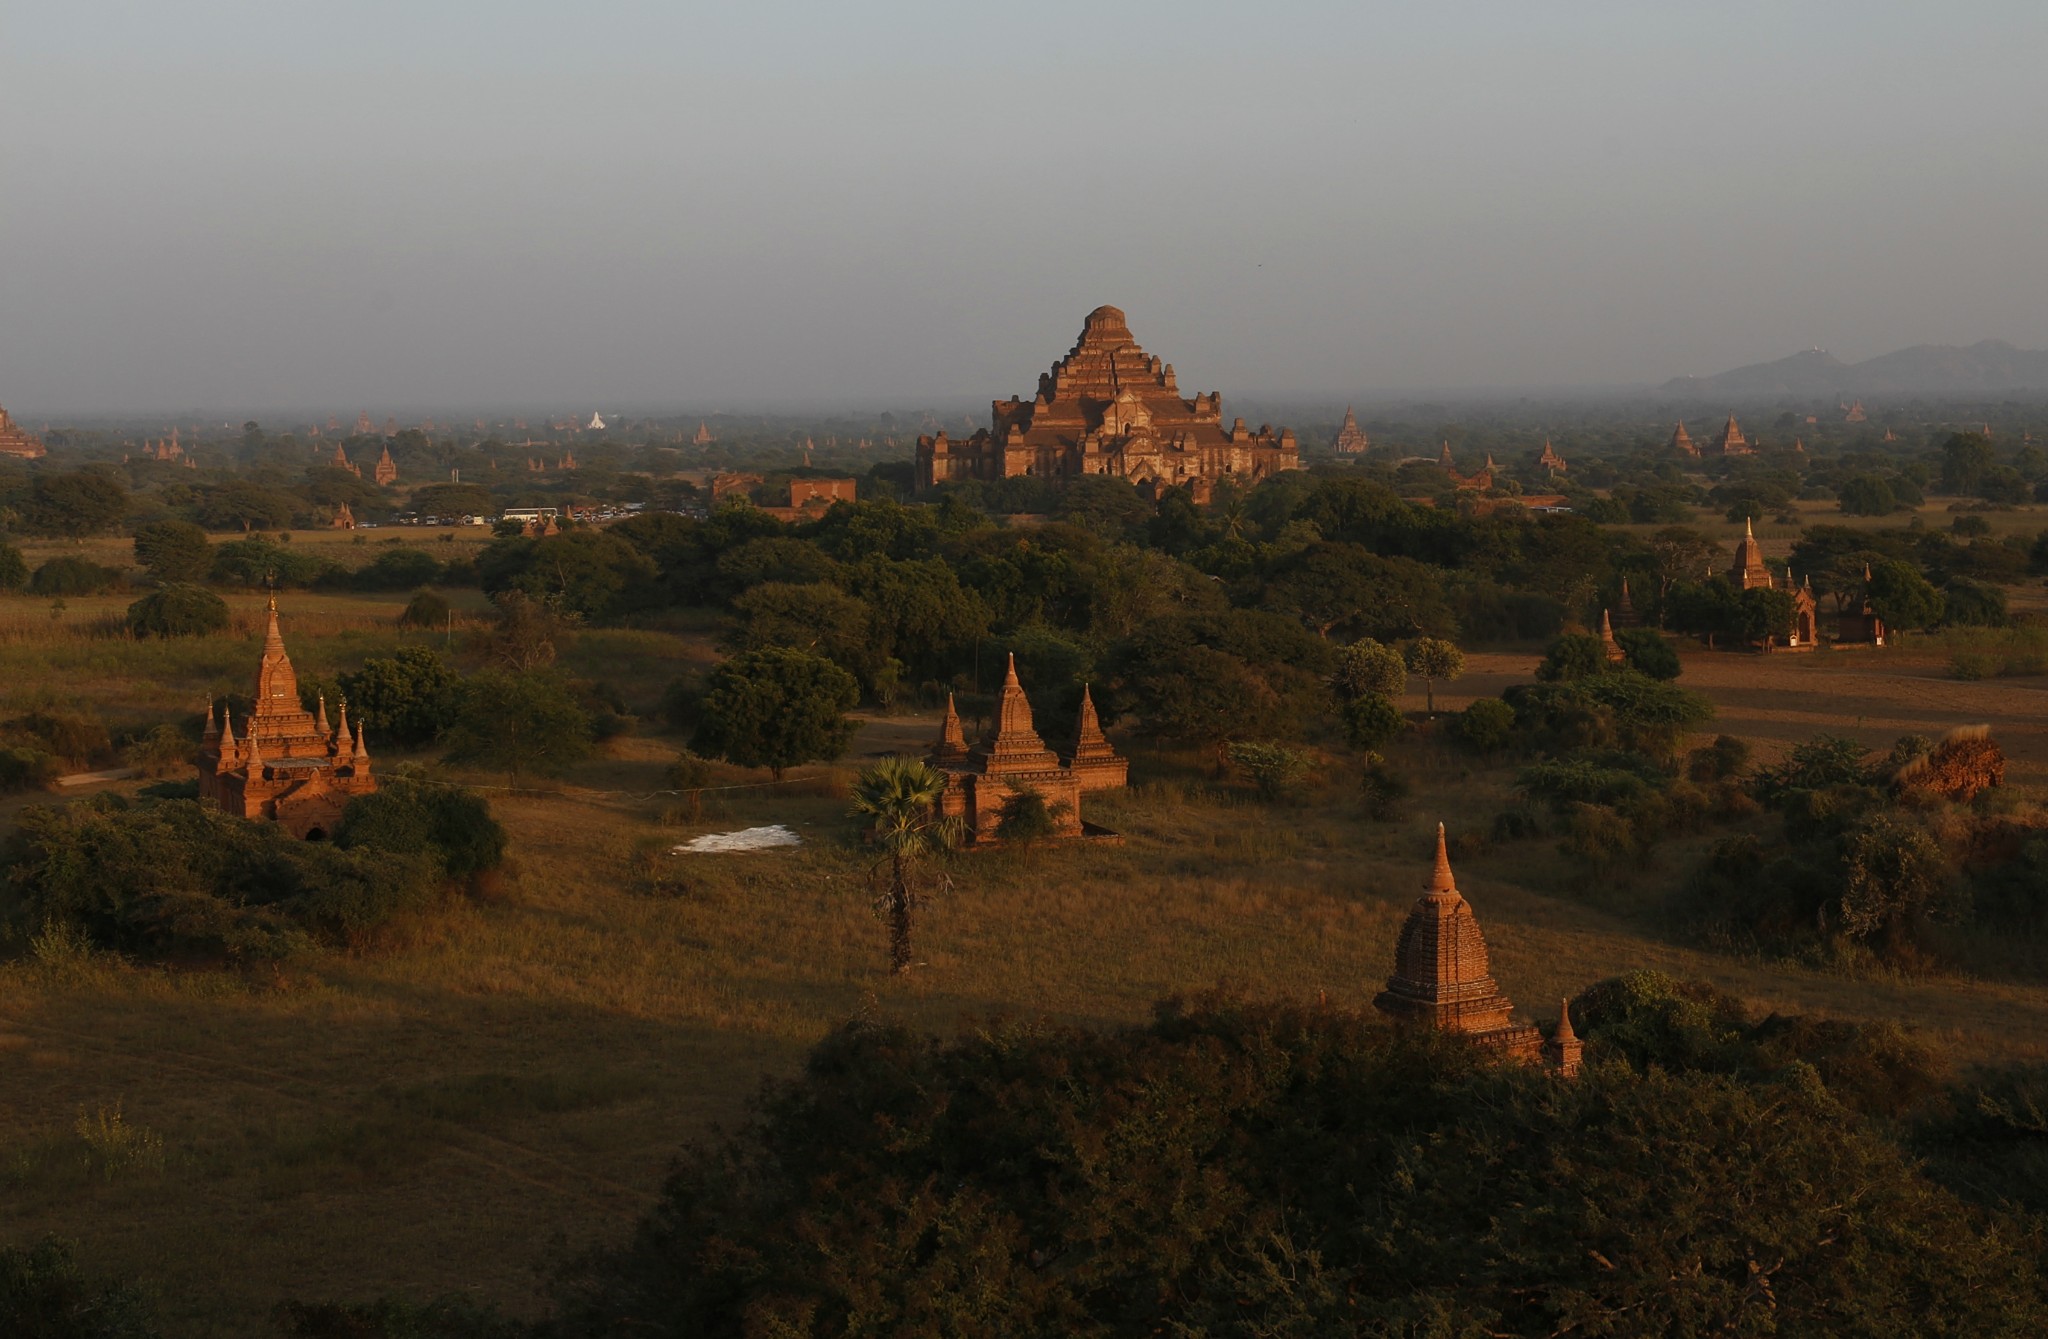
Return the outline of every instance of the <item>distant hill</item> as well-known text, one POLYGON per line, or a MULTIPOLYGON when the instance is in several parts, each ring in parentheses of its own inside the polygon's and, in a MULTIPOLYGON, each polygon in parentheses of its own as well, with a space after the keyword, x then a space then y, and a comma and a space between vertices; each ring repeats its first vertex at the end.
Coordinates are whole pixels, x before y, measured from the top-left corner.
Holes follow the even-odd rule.
POLYGON ((2023 350, 2001 340, 1987 340, 1969 346, 1919 345, 1851 365, 1817 349, 1707 377, 1680 377, 1665 383, 1663 393, 1686 398, 1739 399, 1796 399, 1873 397, 1915 395, 1960 395, 2015 391, 2048 391, 2048 351, 2023 350))

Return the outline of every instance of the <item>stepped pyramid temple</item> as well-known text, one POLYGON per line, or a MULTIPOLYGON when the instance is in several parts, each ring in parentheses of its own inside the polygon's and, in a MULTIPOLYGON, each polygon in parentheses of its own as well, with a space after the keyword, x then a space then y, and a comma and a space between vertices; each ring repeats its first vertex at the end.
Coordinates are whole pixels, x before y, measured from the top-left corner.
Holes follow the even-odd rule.
POLYGON ((930 762, 947 775, 947 787, 939 805, 942 815, 964 820, 970 842, 992 841, 1013 795, 1028 791, 1041 795, 1054 816, 1057 837, 1079 837, 1085 834, 1079 806, 1083 792, 1125 785, 1128 761, 1116 755, 1099 728, 1092 701, 1085 688, 1075 746, 1065 759, 1046 746, 1034 726, 1031 708, 1019 681, 1011 655, 996 712, 985 737, 970 749, 951 694, 930 762))
POLYGON ((1534 1025, 1512 1023, 1513 1005, 1491 977, 1485 942, 1471 908, 1456 888, 1448 857, 1444 829, 1438 825, 1435 867, 1429 886, 1410 911, 1397 940, 1395 971, 1373 1004, 1398 1022, 1462 1034, 1478 1045, 1515 1061, 1544 1064, 1568 1077, 1579 1072, 1583 1048, 1570 1027, 1568 1000, 1554 1035, 1547 1041, 1534 1025))
POLYGON ((252 714, 243 721, 239 738, 225 707, 217 720, 210 701, 197 765, 200 797, 243 819, 275 821, 301 839, 324 839, 333 832, 350 798, 377 789, 360 724, 351 735, 345 703, 340 704, 338 725, 330 729, 323 697, 317 715, 302 709, 294 670, 281 638, 275 598, 271 598, 252 714))
POLYGON ((1557 455, 1550 440, 1546 438, 1541 452, 1534 463, 1552 474, 1567 472, 1568 466, 1564 459, 1557 455))
POLYGON ((1682 421, 1678 421, 1670 441, 1670 448, 1673 452, 1693 458, 1699 457, 1699 450, 1682 421))
POLYGON ((1359 454, 1369 450, 1370 443, 1366 433, 1358 425, 1352 407, 1347 406, 1341 427, 1332 443, 1332 450, 1345 454, 1359 454))
POLYGON ((398 477, 398 470, 387 445, 383 447, 380 457, 374 467, 373 479, 377 485, 387 487, 396 482, 398 477))
POLYGON ((1753 522, 1745 521, 1745 535, 1736 547, 1727 579, 1740 590, 1761 589, 1782 589, 1790 595, 1793 603, 1793 629, 1784 644, 1792 648, 1811 648, 1817 644, 1817 603, 1809 580, 1796 584, 1788 565, 1782 582, 1776 579, 1765 562, 1760 543, 1753 534, 1753 522))
POLYGON ((29 435, 15 424, 4 408, 0 406, 0 455, 26 459, 40 458, 47 453, 41 440, 29 435))
POLYGON ((1125 478, 1153 493, 1177 486, 1189 486, 1198 501, 1209 501, 1217 479, 1231 478, 1249 487, 1281 471, 1301 468, 1293 430, 1248 429, 1241 418, 1224 427, 1219 391, 1182 399, 1172 366, 1145 352, 1134 340, 1121 309, 1102 305, 1087 316, 1081 335, 1066 357, 1041 376, 1033 400, 993 401, 990 427, 956 442, 942 430, 917 439, 916 478, 920 491, 948 482, 1031 476, 1062 479, 1091 474, 1125 478))

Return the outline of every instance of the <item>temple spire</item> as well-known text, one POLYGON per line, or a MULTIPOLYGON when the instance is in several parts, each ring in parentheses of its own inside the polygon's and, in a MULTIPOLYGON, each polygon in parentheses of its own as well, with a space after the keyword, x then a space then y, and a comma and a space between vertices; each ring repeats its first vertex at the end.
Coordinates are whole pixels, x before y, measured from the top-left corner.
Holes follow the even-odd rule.
POLYGON ((364 729, 359 720, 357 725, 353 748, 353 760, 358 766, 365 765, 370 761, 364 738, 364 729))
POLYGON ((1437 829, 1435 864, 1429 888, 1430 893, 1457 893, 1451 866, 1448 858, 1445 825, 1440 822, 1437 829))
POLYGON ((205 723, 202 734, 202 745, 216 743, 220 735, 220 727, 215 711, 213 699, 209 695, 205 723))
POLYGON ((938 761, 956 760, 965 757, 969 752, 961 721, 957 711, 954 692, 949 691, 939 739, 933 751, 933 758, 938 761))
POLYGON ((245 764, 251 776, 260 775, 263 763, 253 721, 246 734, 247 751, 245 764))
POLYGON ((230 770, 233 765, 237 753, 236 742, 232 730, 230 709, 224 704, 222 713, 216 771, 223 772, 230 770))
POLYGON ((1576 1035, 1571 1022, 1570 1015, 1571 1000, 1569 996, 1563 998, 1558 1026, 1553 1036, 1553 1041, 1560 1042, 1576 1040, 1576 1035))
POLYGON ((349 727, 346 712, 347 706, 346 697, 338 698, 338 730, 337 741, 344 740, 348 737, 349 727))
POLYGON ((328 721, 325 704, 324 691, 318 695, 318 706, 316 720, 316 729, 323 738, 330 737, 332 733, 328 721))

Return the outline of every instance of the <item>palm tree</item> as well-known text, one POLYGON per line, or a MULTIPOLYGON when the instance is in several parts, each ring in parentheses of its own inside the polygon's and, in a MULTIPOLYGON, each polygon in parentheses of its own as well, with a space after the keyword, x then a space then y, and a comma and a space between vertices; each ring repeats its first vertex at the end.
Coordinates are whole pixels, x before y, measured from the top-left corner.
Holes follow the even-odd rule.
POLYGON ((947 775, 918 758, 886 758, 860 773, 853 783, 850 815, 869 821, 868 838, 882 852, 870 872, 878 909, 886 915, 890 929, 891 971, 895 974, 907 973, 913 964, 911 943, 913 912, 927 899, 918 876, 918 865, 926 858, 958 845, 965 831, 961 819, 942 816, 939 806, 947 784, 947 775))

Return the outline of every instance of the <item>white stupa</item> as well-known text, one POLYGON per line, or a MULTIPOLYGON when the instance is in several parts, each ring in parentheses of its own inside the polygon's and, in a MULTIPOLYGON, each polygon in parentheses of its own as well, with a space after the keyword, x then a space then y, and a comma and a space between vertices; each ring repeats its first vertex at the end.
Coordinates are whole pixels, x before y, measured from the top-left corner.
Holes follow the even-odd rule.
POLYGON ((605 430, 606 425, 600 413, 594 412, 588 426, 588 430, 593 431, 600 431, 605 430))

